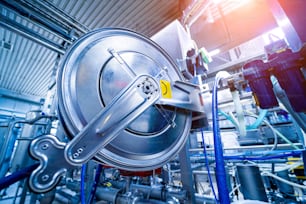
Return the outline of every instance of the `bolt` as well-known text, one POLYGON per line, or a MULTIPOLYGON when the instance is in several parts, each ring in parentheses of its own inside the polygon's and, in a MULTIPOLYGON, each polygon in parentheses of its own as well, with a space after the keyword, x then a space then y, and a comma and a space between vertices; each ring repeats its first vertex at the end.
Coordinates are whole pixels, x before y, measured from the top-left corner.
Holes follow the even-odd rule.
POLYGON ((45 145, 44 143, 41 147, 42 150, 47 150, 49 146, 49 145, 45 143, 45 145))
POLYGON ((80 147, 77 151, 77 153, 81 154, 83 151, 82 147, 81 149, 80 147))
POLYGON ((49 175, 43 175, 42 178, 43 181, 47 181, 49 179, 49 175))
POLYGON ((74 152, 73 157, 75 160, 78 156, 79 158, 79 153, 75 153, 74 152))

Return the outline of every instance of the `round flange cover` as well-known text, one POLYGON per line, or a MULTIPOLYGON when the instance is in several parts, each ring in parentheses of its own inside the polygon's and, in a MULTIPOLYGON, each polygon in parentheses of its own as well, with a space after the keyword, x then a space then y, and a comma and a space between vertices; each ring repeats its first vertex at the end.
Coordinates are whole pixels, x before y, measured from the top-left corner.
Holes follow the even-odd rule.
MULTIPOLYGON (((71 137, 73 137, 79 132, 104 108, 108 105, 117 94, 138 76, 143 74, 152 76, 157 80, 165 80, 172 82, 183 79, 175 64, 172 60, 158 45, 147 38, 141 35, 131 31, 122 29, 98 29, 87 34, 76 41, 66 54, 61 63, 58 74, 58 87, 59 109, 60 114, 63 124, 71 137)), ((153 105, 137 118, 110 143, 95 155, 95 160, 108 164, 121 169, 136 171, 150 170, 159 167, 168 161, 176 155, 184 145, 189 133, 191 122, 191 116, 189 111, 156 105, 153 105)))

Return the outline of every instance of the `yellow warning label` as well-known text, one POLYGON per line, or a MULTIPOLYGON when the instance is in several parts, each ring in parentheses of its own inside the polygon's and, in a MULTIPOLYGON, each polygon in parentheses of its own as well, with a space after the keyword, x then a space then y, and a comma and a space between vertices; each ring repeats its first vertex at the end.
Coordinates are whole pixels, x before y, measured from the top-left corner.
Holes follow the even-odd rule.
POLYGON ((160 84, 161 92, 163 98, 172 98, 172 94, 171 85, 169 81, 165 80, 160 80, 160 84))

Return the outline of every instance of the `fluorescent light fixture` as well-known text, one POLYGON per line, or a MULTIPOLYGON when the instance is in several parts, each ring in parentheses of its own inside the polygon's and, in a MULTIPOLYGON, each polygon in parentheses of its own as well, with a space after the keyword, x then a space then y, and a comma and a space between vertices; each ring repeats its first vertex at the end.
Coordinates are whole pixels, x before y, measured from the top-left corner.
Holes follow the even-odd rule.
POLYGON ((216 55, 220 53, 220 49, 217 49, 213 50, 208 53, 210 55, 208 56, 212 56, 211 57, 216 55))

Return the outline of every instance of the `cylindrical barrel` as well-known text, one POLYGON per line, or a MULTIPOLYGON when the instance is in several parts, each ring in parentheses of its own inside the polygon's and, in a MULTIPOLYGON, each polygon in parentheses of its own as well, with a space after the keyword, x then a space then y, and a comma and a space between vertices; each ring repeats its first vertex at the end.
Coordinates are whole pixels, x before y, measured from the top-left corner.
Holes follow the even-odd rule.
POLYGON ((306 99, 306 80, 304 75, 301 69, 304 69, 303 65, 300 61, 301 57, 299 53, 293 53, 289 50, 279 54, 277 58, 275 58, 272 63, 274 68, 273 73, 278 80, 281 86, 285 91, 291 104, 293 108, 296 112, 306 112, 306 103, 304 102, 306 99))
POLYGON ((240 190, 242 193, 244 197, 244 199, 254 200, 258 200, 267 202, 268 200, 262 180, 258 166, 252 165, 237 165, 237 169, 238 179, 241 186, 240 185, 240 190))
POLYGON ((270 74, 268 70, 270 68, 261 60, 255 60, 253 61, 248 63, 244 65, 243 70, 243 74, 245 78, 246 79, 247 79, 251 89, 258 104, 262 109, 272 108, 273 107, 278 106, 278 102, 275 96, 273 91, 273 87, 272 83, 270 79, 270 74))

